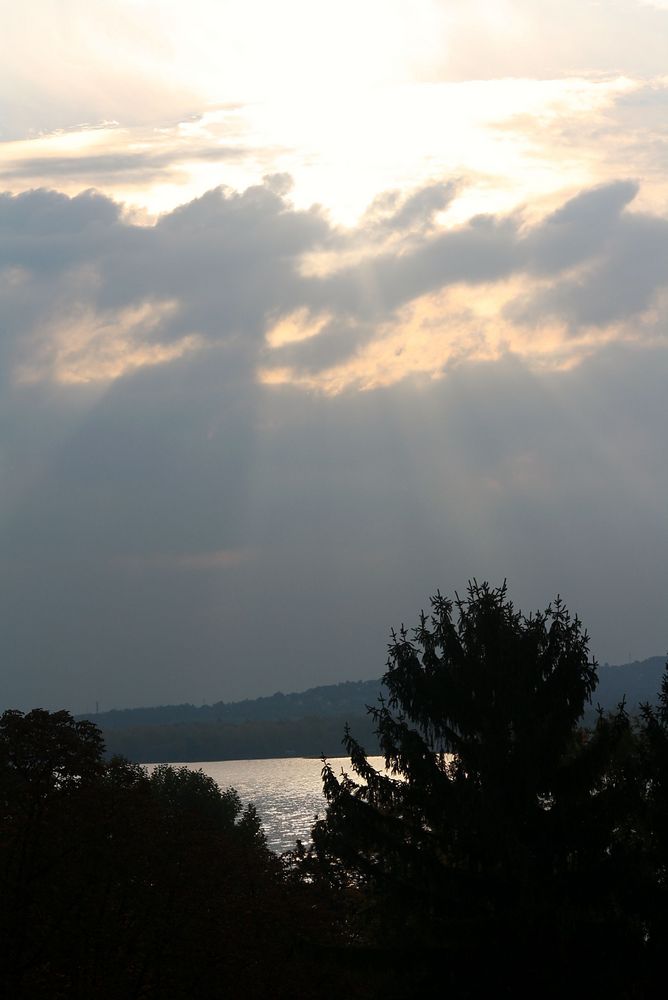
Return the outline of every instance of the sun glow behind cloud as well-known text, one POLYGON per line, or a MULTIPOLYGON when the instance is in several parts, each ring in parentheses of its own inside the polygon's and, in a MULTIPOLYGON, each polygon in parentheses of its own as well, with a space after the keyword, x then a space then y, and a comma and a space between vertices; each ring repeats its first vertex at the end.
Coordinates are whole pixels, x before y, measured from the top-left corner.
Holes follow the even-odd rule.
MULTIPOLYGON (((139 368, 148 367, 178 358, 201 345, 201 339, 196 335, 183 336, 175 343, 151 343, 151 334, 175 309, 174 302, 147 302, 139 306, 117 310, 110 314, 98 315, 92 308, 80 307, 67 316, 41 329, 38 346, 30 361, 18 366, 16 377, 18 384, 29 384, 45 380, 72 385, 112 381, 139 368)), ((91 273, 91 282, 96 279, 91 273)))
POLYGON ((154 23, 159 41, 148 48, 153 70, 162 63, 161 72, 186 81, 212 103, 233 100, 255 100, 278 94, 284 99, 300 100, 307 96, 341 95, 381 83, 409 79, 430 70, 447 58, 447 18, 443 5, 433 0, 416 0, 409 10, 403 0, 341 0, 336 4, 316 4, 309 0, 289 0, 279 5, 260 0, 196 0, 186 6, 178 0, 146 0, 124 4, 132 16, 154 23))
MULTIPOLYGON (((0 173, 14 190, 26 190, 38 183, 74 194, 91 186, 154 216, 189 200, 222 183, 240 190, 272 172, 288 172, 294 180, 293 200, 299 207, 321 202, 338 222, 353 225, 380 191, 411 188, 436 177, 467 177, 466 191, 449 209, 450 222, 458 222, 478 212, 504 211, 518 204, 558 199, 564 193, 600 179, 601 161, 572 145, 569 154, 554 158, 551 136, 606 114, 620 97, 634 92, 641 84, 628 78, 543 80, 521 80, 391 84, 325 96, 315 88, 290 101, 281 93, 247 105, 206 111, 198 119, 157 128, 109 126, 51 133, 33 139, 4 143, 0 148, 0 173)), ((615 140, 608 136, 608 157, 614 164, 615 140)))
MULTIPOLYGON (((504 316, 504 308, 526 293, 527 280, 515 279, 504 282, 478 286, 473 296, 469 285, 456 286, 440 294, 423 296, 401 310, 393 320, 378 326, 374 339, 345 361, 316 373, 299 373, 287 366, 265 367, 259 373, 260 380, 267 385, 300 385, 306 389, 332 395, 351 389, 366 391, 392 385, 404 379, 440 379, 458 363, 498 361, 505 356, 515 356, 534 371, 559 371, 575 367, 606 344, 628 340, 648 341, 646 331, 638 330, 635 339, 618 323, 603 329, 584 329, 576 336, 570 335, 562 322, 547 318, 538 327, 522 328, 504 316)), ((316 335, 320 323, 305 326, 290 341, 270 339, 271 347, 316 335)))
MULTIPOLYGON (((458 40, 474 23, 481 39, 492 37, 499 51, 509 46, 520 52, 532 43, 518 4, 507 2, 440 3, 435 0, 370 0, 326 5, 296 0, 277 5, 261 0, 192 0, 118 0, 109 6, 68 0, 58 10, 38 0, 42 29, 37 54, 19 43, 26 25, 12 14, 7 22, 7 74, 28 72, 16 60, 15 51, 28 51, 43 64, 31 77, 37 84, 46 72, 61 116, 55 129, 18 131, 0 146, 0 175, 13 191, 44 184, 74 194, 90 186, 154 216, 223 183, 240 190, 269 173, 287 171, 295 179, 294 198, 299 207, 321 202, 340 223, 353 224, 380 190, 414 187, 433 177, 467 177, 466 195, 451 206, 452 221, 546 198, 605 179, 606 161, 614 165, 615 139, 607 135, 601 154, 592 158, 592 147, 563 149, 563 130, 583 130, 602 118, 620 97, 640 87, 640 81, 620 74, 486 79, 487 65, 474 66, 480 77, 448 78, 448 69, 458 40), (117 124, 95 128, 94 107, 117 124), (67 104, 70 94, 81 95, 81 104, 67 104), (554 143, 561 141, 560 156, 554 156, 554 143)), ((45 92, 41 104, 50 108, 51 96, 45 92)))

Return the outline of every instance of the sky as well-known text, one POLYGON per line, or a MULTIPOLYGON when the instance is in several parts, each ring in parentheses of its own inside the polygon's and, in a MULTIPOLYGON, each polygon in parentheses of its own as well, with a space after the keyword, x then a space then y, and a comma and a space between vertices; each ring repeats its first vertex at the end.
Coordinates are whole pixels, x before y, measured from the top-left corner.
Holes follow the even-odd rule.
POLYGON ((30 15, 5 1, 0 56, 0 708, 63 707, 76 712, 154 704, 227 701, 383 674, 390 628, 414 624, 433 593, 464 593, 469 579, 502 584, 522 611, 542 610, 558 593, 589 630, 592 655, 611 664, 665 653, 668 645, 668 0, 337 0, 30 0, 30 15))

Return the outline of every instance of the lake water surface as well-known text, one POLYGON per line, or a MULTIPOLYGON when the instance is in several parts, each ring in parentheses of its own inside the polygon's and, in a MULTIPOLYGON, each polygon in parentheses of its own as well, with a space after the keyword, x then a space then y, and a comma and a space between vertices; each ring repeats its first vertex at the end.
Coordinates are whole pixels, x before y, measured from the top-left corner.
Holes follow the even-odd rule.
MULTIPOLYGON (((268 846, 279 853, 293 848, 298 838, 308 842, 315 815, 323 816, 326 804, 322 791, 321 771, 322 763, 320 759, 292 758, 189 763, 184 766, 196 770, 201 770, 215 780, 222 789, 232 786, 237 790, 244 804, 251 802, 255 805, 262 820, 267 837, 268 846)), ((349 758, 331 758, 329 762, 338 776, 342 769, 350 770, 349 758)), ((370 757, 369 761, 377 768, 382 769, 384 764, 383 757, 370 757)), ((172 764, 176 767, 184 765, 172 764)))

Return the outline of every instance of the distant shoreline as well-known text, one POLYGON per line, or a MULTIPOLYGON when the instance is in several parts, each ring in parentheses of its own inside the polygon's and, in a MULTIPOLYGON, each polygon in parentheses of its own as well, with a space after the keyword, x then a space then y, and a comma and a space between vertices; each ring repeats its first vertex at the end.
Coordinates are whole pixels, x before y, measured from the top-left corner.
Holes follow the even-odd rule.
MULTIPOLYGON (((317 687, 300 693, 282 694, 234 703, 203 706, 185 705, 123 710, 83 716, 101 729, 108 756, 118 755, 141 764, 180 761, 187 763, 244 760, 337 758, 341 756, 346 725, 367 752, 376 755, 379 750, 375 720, 369 709, 378 705, 383 682, 377 679, 317 687)), ((615 710, 624 697, 627 711, 634 713, 643 702, 656 702, 666 658, 657 656, 644 661, 612 667, 607 665, 599 667, 599 684, 582 722, 589 727, 595 723, 598 704, 605 711, 615 710)))

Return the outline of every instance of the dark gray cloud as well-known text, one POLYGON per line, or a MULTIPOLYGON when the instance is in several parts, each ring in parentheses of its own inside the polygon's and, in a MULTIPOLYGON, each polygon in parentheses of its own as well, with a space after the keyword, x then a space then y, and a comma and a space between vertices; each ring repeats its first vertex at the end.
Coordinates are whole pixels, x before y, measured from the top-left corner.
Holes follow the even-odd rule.
MULTIPOLYGON (((616 323, 642 309, 665 282, 666 228, 662 219, 629 210, 635 189, 628 181, 584 193, 541 222, 528 227, 519 216, 475 219, 451 232, 423 226, 430 211, 396 208, 396 252, 360 231, 361 263, 318 276, 302 269, 304 254, 341 247, 341 236, 318 210, 297 212, 285 198, 286 183, 275 179, 244 193, 214 191, 145 228, 133 225, 111 201, 89 192, 74 200, 44 191, 0 199, 0 259, 6 382, 0 398, 0 634, 7 705, 102 706, 239 697, 382 673, 388 628, 414 616, 437 586, 449 593, 472 576, 497 582, 508 576, 512 595, 524 610, 543 605, 559 590, 591 629, 594 651, 613 661, 664 650, 668 547, 665 525, 668 350, 647 344, 604 346, 570 371, 533 371, 511 354, 492 362, 461 361, 436 382, 407 379, 388 388, 329 396, 257 383, 256 366, 274 355, 312 373, 340 362, 377 333, 377 323, 414 297, 456 282, 472 286, 513 275, 552 291, 555 313, 573 324, 608 314, 616 323), (40 380, 19 382, 19 363, 42 363, 50 324, 90 309, 92 318, 167 300, 175 304, 154 329, 130 328, 128 346, 176 343, 184 333, 199 333, 200 347, 173 359, 86 384, 60 384, 45 361, 40 380), (265 347, 264 331, 294 308, 331 316, 321 335, 273 353, 265 347), (565 292, 575 273, 587 305, 565 292)), ((430 193, 424 201, 433 207, 443 194, 430 193)))
MULTIPOLYGON (((154 227, 139 226, 122 216, 117 205, 101 195, 88 191, 74 198, 40 190, 0 199, 0 266, 6 276, 2 293, 5 323, 4 336, 18 355, 35 353, 32 337, 45 337, 55 321, 65 322, 86 310, 111 321, 120 310, 167 302, 173 306, 160 324, 151 326, 147 338, 152 343, 168 343, 194 333, 217 342, 236 337, 239 362, 248 365, 248 351, 257 350, 269 315, 301 304, 299 265, 302 254, 317 247, 329 237, 329 225, 317 211, 294 211, 275 190, 275 178, 239 194, 217 189, 161 218, 154 227)), ((141 342, 140 328, 133 335, 141 342)))
POLYGON ((538 233, 538 257, 547 273, 554 274, 559 262, 566 269, 570 258, 573 264, 583 263, 588 265, 582 274, 564 276, 545 289, 529 293, 526 299, 513 305, 508 312, 513 319, 537 324, 552 316, 567 323, 573 332, 588 326, 602 326, 627 320, 651 306, 656 292, 667 285, 668 269, 668 220, 645 213, 621 211, 635 195, 636 185, 620 182, 580 196, 549 218, 538 233))
POLYGON ((610 183, 582 192, 571 199, 550 215, 525 236, 525 246, 533 270, 539 273, 554 274, 578 265, 582 261, 595 258, 608 250, 609 241, 617 226, 620 215, 636 196, 639 187, 635 182, 622 180, 610 183))
MULTIPOLYGON (((93 191, 86 191, 72 198, 52 190, 39 189, 16 195, 5 192, 0 195, 0 222, 2 238, 2 256, 0 264, 4 265, 33 266, 33 261, 49 256, 54 267, 62 268, 62 250, 73 235, 77 237, 93 228, 107 230, 120 219, 120 209, 118 205, 106 197, 93 191), (53 238, 51 243, 40 242, 49 237, 53 238), (41 255, 36 253, 41 247, 41 255)), ((77 256, 84 258, 90 248, 85 244, 75 244, 77 256)))
POLYGON ((5 514, 1 583, 6 703, 121 704, 227 698, 381 673, 389 625, 412 620, 437 585, 450 592, 472 575, 497 581, 508 575, 513 595, 524 609, 542 605, 559 590, 590 627, 596 652, 612 660, 658 652, 664 647, 667 546, 664 497, 668 488, 665 387, 668 354, 611 349, 572 372, 537 376, 515 359, 461 366, 429 387, 406 382, 384 390, 325 398, 249 385, 227 388, 212 360, 160 366, 116 382, 110 392, 73 417, 63 397, 42 405, 38 421, 42 444, 38 470, 22 469, 36 460, 19 450, 13 473, 26 481, 20 504, 5 514), (222 551, 238 553, 236 561, 195 558, 222 551))
POLYGON ((519 252, 519 220, 479 216, 457 229, 429 235, 404 250, 390 249, 343 268, 320 280, 313 279, 309 290, 317 307, 326 308, 334 304, 343 312, 363 318, 382 318, 413 299, 460 282, 474 284, 501 279, 522 268, 524 262, 519 252))
MULTIPOLYGON (((637 193, 637 184, 620 180, 583 193, 570 200, 560 209, 532 227, 524 227, 519 213, 504 217, 479 215, 460 227, 431 234, 404 252, 393 250, 382 252, 365 262, 342 269, 322 280, 314 295, 328 305, 328 298, 339 307, 359 316, 385 314, 415 298, 457 283, 476 284, 501 280, 517 273, 557 276, 587 261, 595 261, 610 251, 611 238, 622 241, 639 233, 641 245, 632 248, 643 256, 642 236, 648 236, 647 257, 656 251, 655 238, 622 212, 637 193)), ((656 231, 663 233, 664 220, 656 219, 656 231)))
MULTIPOLYGON (((339 344, 348 343, 353 351, 373 336, 374 322, 388 319, 398 309, 418 297, 458 284, 475 285, 503 280, 514 275, 526 275, 529 291, 511 304, 505 312, 512 320, 540 326, 541 321, 556 319, 575 329, 624 321, 650 307, 656 292, 668 284, 668 222, 663 218, 626 210, 639 190, 636 183, 624 179, 585 191, 565 203, 561 208, 532 226, 525 226, 519 213, 504 217, 477 216, 458 228, 428 234, 403 250, 389 249, 313 282, 306 292, 309 305, 347 317, 346 335, 339 344), (536 292, 530 283, 534 277, 550 283, 536 292)), ((316 370, 321 349, 321 367, 328 367, 336 356, 331 343, 342 323, 325 325, 318 337, 302 343, 288 345, 277 355, 286 362, 305 372, 316 370)))
POLYGON ((422 232, 433 227, 436 214, 445 210, 456 196, 459 185, 453 181, 435 181, 407 194, 399 191, 385 192, 374 200, 365 214, 361 224, 365 232, 377 232, 381 234, 394 233, 417 229, 422 232))
POLYGON ((664 219, 629 210, 638 186, 623 180, 581 193, 543 221, 526 227, 521 215, 479 216, 454 229, 433 228, 433 215, 453 197, 452 185, 434 184, 398 203, 395 197, 379 203, 355 233, 344 234, 348 250, 356 239, 360 250, 354 263, 331 267, 324 276, 302 271, 304 254, 342 247, 342 236, 317 208, 299 212, 286 200, 285 183, 270 179, 242 193, 216 189, 162 217, 154 226, 138 226, 120 214, 118 205, 90 191, 71 199, 53 192, 37 191, 0 199, 0 267, 16 275, 4 290, 7 326, 25 330, 74 308, 86 308, 103 315, 149 303, 170 303, 171 307, 150 330, 150 343, 171 343, 193 333, 216 343, 236 337, 240 355, 257 353, 268 324, 299 308, 333 317, 316 338, 274 352, 275 360, 312 371, 342 360, 373 336, 376 326, 415 299, 457 284, 478 285, 525 274, 528 292, 509 307, 508 316, 536 323, 541 316, 554 316, 574 326, 613 323, 646 309, 667 278, 668 224, 664 219), (402 238, 398 244, 378 242, 379 227, 402 238), (544 283, 537 292, 530 287, 533 275, 544 283))

